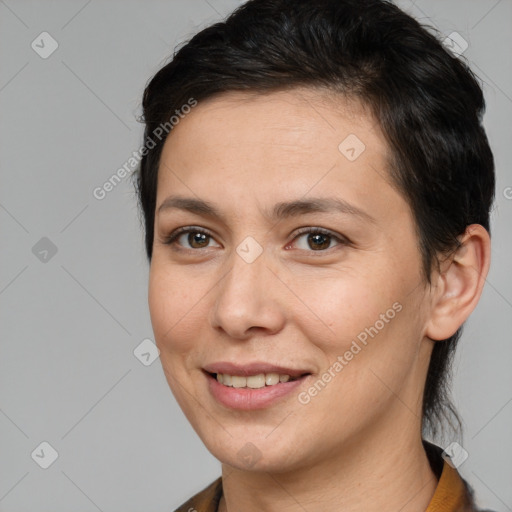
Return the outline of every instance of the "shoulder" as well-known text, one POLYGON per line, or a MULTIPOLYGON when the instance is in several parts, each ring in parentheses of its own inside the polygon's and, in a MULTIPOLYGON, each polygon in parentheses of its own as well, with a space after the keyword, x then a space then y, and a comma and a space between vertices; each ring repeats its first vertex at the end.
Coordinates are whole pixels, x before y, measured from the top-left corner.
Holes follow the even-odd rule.
POLYGON ((220 477, 201 491, 192 497, 176 509, 174 512, 217 512, 218 505, 222 494, 222 478, 220 477))

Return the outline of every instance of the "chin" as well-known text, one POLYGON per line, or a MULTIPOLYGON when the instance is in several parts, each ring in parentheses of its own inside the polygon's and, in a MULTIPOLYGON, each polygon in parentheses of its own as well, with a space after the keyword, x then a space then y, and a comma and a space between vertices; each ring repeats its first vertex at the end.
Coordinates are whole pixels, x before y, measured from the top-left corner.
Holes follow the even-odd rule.
POLYGON ((282 437, 273 439, 275 432, 269 435, 267 429, 265 435, 251 435, 245 428, 245 434, 237 436, 231 436, 223 431, 222 439, 202 439, 210 453, 222 463, 242 471, 266 472, 279 473, 297 469, 306 464, 307 457, 303 441, 295 440, 293 435, 288 435, 284 432, 282 437))

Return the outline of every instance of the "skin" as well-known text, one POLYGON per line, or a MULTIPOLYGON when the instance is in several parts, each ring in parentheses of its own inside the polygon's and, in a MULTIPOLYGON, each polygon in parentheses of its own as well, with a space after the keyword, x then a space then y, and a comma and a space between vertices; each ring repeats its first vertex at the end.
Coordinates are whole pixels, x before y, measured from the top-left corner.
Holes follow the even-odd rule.
POLYGON ((388 146, 375 120, 358 102, 309 88, 263 94, 227 93, 199 103, 172 131, 164 146, 159 169, 156 210, 170 194, 209 201, 221 211, 223 219, 168 208, 155 215, 155 235, 149 282, 149 307, 155 337, 166 378, 185 415, 210 452, 222 462, 223 490, 220 511, 380 511, 384 510, 425 511, 438 485, 421 444, 421 400, 433 341, 450 337, 476 307, 489 266, 490 242, 485 228, 472 224, 461 238, 464 246, 434 274, 431 287, 422 280, 421 259, 412 211, 400 193, 392 186, 387 172, 388 146), (210 394, 202 367, 219 360, 240 363, 263 361, 295 368, 306 368, 312 373, 298 390, 266 409, 237 412, 218 403, 210 394), (317 212, 272 221, 263 214, 279 202, 314 197, 339 197, 372 216, 373 222, 349 213, 317 212), (371 326, 397 302, 403 307, 306 405, 299 402, 297 393, 307 391, 349 348, 359 333, 371 326), (183 225, 200 227, 212 234, 201 247, 184 233, 173 245, 164 244, 164 238, 183 225), (365 150, 352 162, 337 147, 351 133, 365 143, 365 150), (254 262, 248 264, 235 250, 250 235, 264 250, 254 262), (299 227, 325 228, 347 243, 328 236, 318 242, 307 234, 296 234, 299 227), (254 457, 249 463, 239 451, 251 449, 254 457))

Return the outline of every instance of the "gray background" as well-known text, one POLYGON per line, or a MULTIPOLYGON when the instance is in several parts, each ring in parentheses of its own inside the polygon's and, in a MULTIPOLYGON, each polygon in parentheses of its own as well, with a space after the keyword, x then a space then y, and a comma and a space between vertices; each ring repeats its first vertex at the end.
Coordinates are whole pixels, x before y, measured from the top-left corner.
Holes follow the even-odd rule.
MULTIPOLYGON (((2 325, 0 369, 0 511, 169 511, 220 475, 220 464, 208 453, 180 411, 168 387, 158 359, 147 367, 133 354, 137 346, 152 335, 147 304, 147 267, 135 199, 129 178, 99 201, 91 193, 121 167, 142 142, 142 126, 136 120, 145 83, 171 53, 174 46, 197 30, 224 16, 241 2, 224 0, 110 1, 52 1, 0 0, 0 209, 2 260, 0 271, 0 313, 2 325), (30 46, 46 30, 60 46, 44 60, 30 46), (35 463, 45 457, 30 456, 46 440, 59 454, 48 470, 35 463), (46 236, 58 250, 44 255, 46 236)), ((512 328, 512 274, 509 269, 511 245, 512 194, 512 152, 510 120, 512 113, 512 0, 402 1, 400 5, 423 22, 435 25, 444 36, 456 30, 470 45, 463 55, 483 81, 488 107, 485 123, 497 164, 497 201, 492 217, 493 263, 481 301, 466 326, 455 364, 454 396, 466 427, 462 443, 470 456, 459 469, 475 488, 481 504, 499 511, 512 510, 512 385, 510 332, 512 328)))

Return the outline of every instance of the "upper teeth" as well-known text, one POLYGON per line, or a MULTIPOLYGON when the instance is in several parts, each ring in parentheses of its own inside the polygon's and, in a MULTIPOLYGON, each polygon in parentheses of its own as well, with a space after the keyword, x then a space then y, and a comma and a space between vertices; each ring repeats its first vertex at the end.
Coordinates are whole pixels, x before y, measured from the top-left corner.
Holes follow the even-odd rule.
POLYGON ((241 388, 246 387, 256 389, 264 387, 265 385, 269 386, 277 384, 280 382, 284 383, 290 380, 290 375, 274 373, 260 374, 252 376, 239 376, 217 373, 217 381, 229 387, 241 388))

